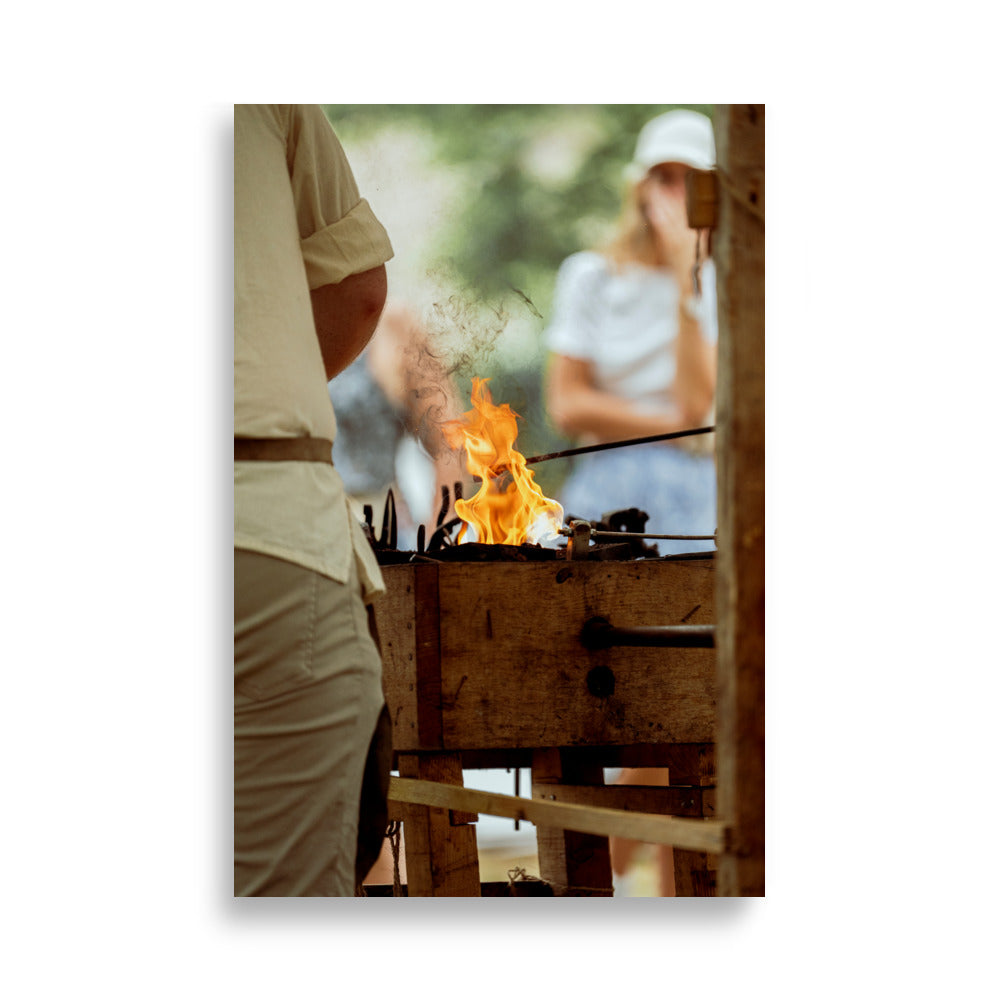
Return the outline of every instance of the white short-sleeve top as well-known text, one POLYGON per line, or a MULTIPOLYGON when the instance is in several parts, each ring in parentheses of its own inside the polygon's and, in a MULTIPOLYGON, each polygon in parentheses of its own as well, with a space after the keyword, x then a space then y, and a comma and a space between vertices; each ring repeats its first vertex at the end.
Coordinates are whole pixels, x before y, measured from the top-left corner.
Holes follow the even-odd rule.
MULTIPOLYGON (((557 276, 552 321, 545 333, 546 346, 554 353, 591 362, 597 387, 649 410, 660 410, 673 403, 672 388, 676 370, 675 345, 678 332, 679 286, 670 272, 631 264, 617 272, 603 255, 586 250, 572 255, 563 262, 557 276)), ((715 271, 710 259, 700 269, 701 294, 695 306, 704 336, 711 344, 717 341, 715 271)))

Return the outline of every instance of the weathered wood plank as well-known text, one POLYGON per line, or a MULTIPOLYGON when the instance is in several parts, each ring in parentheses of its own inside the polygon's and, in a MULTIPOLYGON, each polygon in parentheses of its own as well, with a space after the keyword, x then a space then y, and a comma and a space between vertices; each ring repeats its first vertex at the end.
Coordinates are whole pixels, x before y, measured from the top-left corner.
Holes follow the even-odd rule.
POLYGON ((733 824, 733 847, 719 862, 719 890, 721 895, 756 896, 764 894, 764 340, 764 105, 716 105, 714 122, 720 178, 719 225, 714 239, 719 305, 719 356, 717 402, 718 509, 717 642, 719 680, 718 801, 719 814, 733 824))
POLYGON ((441 566, 440 579, 443 728, 445 746, 568 746, 612 743, 697 742, 713 738, 715 722, 715 681, 714 650, 628 648, 588 651, 579 640, 583 624, 598 615, 620 626, 714 622, 714 577, 710 560, 689 562, 466 565, 441 566))
POLYGON ((397 806, 402 803, 403 841, 405 846, 408 892, 411 896, 455 897, 479 896, 480 879, 475 825, 461 822, 462 816, 454 810, 465 810, 466 806, 439 801, 414 800, 394 793, 400 782, 440 789, 462 791, 461 759, 455 754, 422 754, 418 755, 399 755, 399 771, 406 778, 390 778, 390 815, 398 815, 397 806))
POLYGON ((718 198, 718 184, 715 172, 710 170, 691 170, 685 180, 686 210, 688 226, 693 229, 714 229, 717 224, 718 198))
MULTIPOLYGON (((613 879, 608 836, 595 832, 538 823, 536 837, 540 877, 551 885, 556 896, 613 896, 613 879)), ((583 760, 573 750, 549 748, 535 752, 532 767, 532 788, 550 789, 577 782, 593 786, 603 786, 603 767, 583 760)), ((551 802, 551 797, 545 798, 539 796, 539 800, 551 802)))
POLYGON ((409 565, 384 567, 383 574, 387 579, 387 593, 375 600, 374 611, 380 641, 383 664, 383 688, 392 719, 394 749, 419 747, 417 699, 417 679, 416 604, 414 584, 414 567, 409 565))
POLYGON ((545 801, 567 802, 633 812, 702 818, 704 793, 712 790, 689 786, 621 785, 589 785, 547 784, 532 776, 532 797, 545 801))
MULTIPOLYGON (((528 878, 512 881, 498 882, 482 882, 480 888, 482 897, 552 897, 554 893, 549 885, 540 879, 528 878)), ((388 884, 366 884, 364 888, 366 896, 375 897, 390 897, 394 895, 393 886, 388 884)), ((402 896, 409 896, 408 887, 405 883, 402 887, 402 896)))
MULTIPOLYGON (((697 851, 722 852, 726 843, 726 826, 720 820, 703 820, 628 812, 601 807, 528 799, 435 782, 391 777, 389 797, 391 803, 430 806, 442 811, 453 809, 466 810, 530 822, 538 826, 552 826, 604 836, 620 835, 650 843, 662 843, 697 851)), ((407 848, 407 867, 409 871, 412 856, 407 848)), ((407 827, 405 839, 408 846, 411 835, 407 827)))
MULTIPOLYGON (((590 758, 603 767, 664 767, 670 769, 675 784, 710 786, 715 785, 714 744, 681 744, 645 743, 627 746, 613 745, 574 747, 574 751, 584 759, 590 758)), ((462 749, 463 768, 470 769, 531 767, 534 748, 512 748, 462 749)))
POLYGON ((442 726, 441 711, 442 701, 440 655, 440 625, 439 592, 437 573, 438 567, 432 564, 422 566, 412 575, 415 601, 417 729, 420 746, 442 746, 442 726))
MULTIPOLYGON (((444 564, 429 568, 437 571, 440 626, 442 743, 449 749, 689 742, 709 742, 715 737, 715 650, 624 648, 588 652, 578 638, 587 618, 601 615, 616 625, 711 624, 714 619, 714 576, 710 560, 683 562, 492 564, 444 564)), ((397 728, 395 748, 405 750, 427 746, 419 727, 407 723, 415 710, 409 677, 414 673, 405 621, 376 611, 386 653, 387 699, 404 724, 397 728)), ((410 575, 424 566, 388 566, 383 571, 391 592, 414 584, 410 575)), ((385 608, 401 606, 398 597, 385 608)))
POLYGON ((718 859, 716 855, 679 849, 674 849, 674 860, 675 893, 677 897, 710 896, 717 896, 717 879, 718 859))

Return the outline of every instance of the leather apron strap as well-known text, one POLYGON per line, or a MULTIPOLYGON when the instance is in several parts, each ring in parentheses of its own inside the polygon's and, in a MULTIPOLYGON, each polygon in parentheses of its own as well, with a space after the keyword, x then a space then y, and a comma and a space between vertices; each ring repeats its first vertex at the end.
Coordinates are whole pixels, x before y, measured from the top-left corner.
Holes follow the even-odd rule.
POLYGON ((245 438, 235 437, 234 442, 234 461, 295 461, 322 462, 332 465, 332 442, 326 439, 313 437, 295 438, 245 438))

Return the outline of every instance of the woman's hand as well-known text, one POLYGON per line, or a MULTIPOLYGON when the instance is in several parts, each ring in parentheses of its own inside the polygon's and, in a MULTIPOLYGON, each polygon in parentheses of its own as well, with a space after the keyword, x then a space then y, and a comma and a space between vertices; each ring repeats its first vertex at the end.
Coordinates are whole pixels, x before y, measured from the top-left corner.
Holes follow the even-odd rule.
POLYGON ((630 401, 596 387, 593 365, 590 361, 556 354, 551 356, 546 383, 546 405, 553 423, 560 432, 569 437, 585 439, 589 442, 606 442, 673 432, 693 426, 682 419, 678 411, 651 412, 637 409, 630 401))
POLYGON ((678 280, 685 291, 690 291, 691 276, 695 261, 696 232, 688 227, 684 191, 683 187, 661 185, 651 178, 645 185, 643 196, 646 217, 660 248, 665 264, 675 271, 678 280))

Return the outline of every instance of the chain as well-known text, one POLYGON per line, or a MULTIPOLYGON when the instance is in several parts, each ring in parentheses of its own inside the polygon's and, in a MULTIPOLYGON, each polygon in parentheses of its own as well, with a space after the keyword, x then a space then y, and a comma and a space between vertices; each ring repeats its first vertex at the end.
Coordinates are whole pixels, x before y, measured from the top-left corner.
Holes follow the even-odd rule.
POLYGON ((390 845, 393 861, 393 897, 403 896, 399 860, 400 854, 401 823, 396 821, 389 825, 386 835, 390 841, 390 845))

